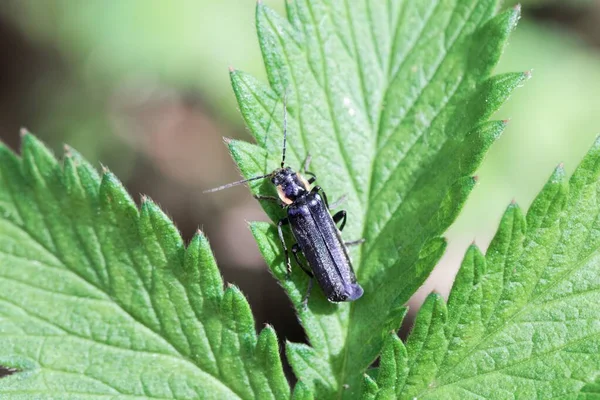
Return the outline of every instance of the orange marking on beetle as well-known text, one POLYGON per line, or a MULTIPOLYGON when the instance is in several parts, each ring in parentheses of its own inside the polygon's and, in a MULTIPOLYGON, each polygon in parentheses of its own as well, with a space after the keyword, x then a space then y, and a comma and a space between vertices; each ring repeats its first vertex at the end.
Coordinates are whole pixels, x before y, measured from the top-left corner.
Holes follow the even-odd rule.
POLYGON ((310 191, 310 185, 308 181, 303 175, 299 174, 297 174, 297 175, 303 184, 306 190, 309 191, 310 191))
POLYGON ((277 191, 278 195, 282 202, 286 204, 286 205, 290 205, 294 202, 292 200, 287 197, 283 191, 281 184, 277 186, 277 191))

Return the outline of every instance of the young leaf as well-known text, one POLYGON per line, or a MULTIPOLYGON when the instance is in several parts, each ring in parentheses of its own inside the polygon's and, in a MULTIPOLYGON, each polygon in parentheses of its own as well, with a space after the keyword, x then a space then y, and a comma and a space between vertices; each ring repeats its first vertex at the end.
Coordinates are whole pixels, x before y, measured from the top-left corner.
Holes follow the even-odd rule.
POLYGON ((598 380, 600 372, 600 144, 600 137, 567 183, 562 165, 558 167, 524 217, 517 205, 511 204, 504 215, 498 231, 484 257, 475 245, 468 250, 456 279, 447 305, 436 295, 431 295, 419 312, 414 328, 404 347, 394 333, 389 337, 381 357, 381 364, 376 381, 379 391, 367 398, 470 399, 542 398, 587 399, 598 398, 598 380))
MULTIPOLYGON (((298 170, 307 154, 313 155, 310 171, 316 173, 319 183, 333 200, 347 196, 348 224, 343 236, 349 240, 366 238, 363 248, 354 250, 355 270, 366 295, 352 304, 330 304, 316 288, 306 310, 298 310, 312 347, 293 345, 286 350, 297 377, 321 399, 346 396, 355 398, 361 387, 361 375, 378 354, 388 331, 398 328, 403 316, 401 307, 423 282, 444 251, 445 243, 440 236, 455 218, 474 185, 473 174, 490 145, 500 136, 505 122, 486 122, 489 117, 530 74, 520 73, 489 77, 520 14, 516 8, 495 16, 497 0, 401 1, 296 0, 287 2, 287 21, 262 4, 257 5, 257 28, 270 85, 264 85, 241 71, 232 71, 231 78, 240 108, 257 144, 229 141, 230 150, 244 177, 260 176, 280 166, 283 124, 283 97, 287 98, 287 163, 298 170)), ((267 263, 297 306, 307 288, 307 278, 297 271, 287 280, 280 245, 274 227, 259 223, 251 226, 267 263)), ((250 186, 255 193, 275 194, 269 181, 254 181, 250 186)), ((285 214, 275 206, 263 201, 266 212, 275 222, 285 214)))
POLYGON ((31 135, 24 134, 21 159, 1 144, 0 154, 0 364, 19 371, 0 380, 0 399, 103 399, 107 398, 224 399, 289 398, 289 388, 283 373, 277 340, 272 327, 265 327, 257 338, 248 303, 238 289, 232 286, 225 289, 206 238, 199 231, 186 248, 173 224, 154 203, 144 198, 140 211, 113 174, 106 172, 101 176, 73 150, 68 149, 62 167, 46 148, 31 135))

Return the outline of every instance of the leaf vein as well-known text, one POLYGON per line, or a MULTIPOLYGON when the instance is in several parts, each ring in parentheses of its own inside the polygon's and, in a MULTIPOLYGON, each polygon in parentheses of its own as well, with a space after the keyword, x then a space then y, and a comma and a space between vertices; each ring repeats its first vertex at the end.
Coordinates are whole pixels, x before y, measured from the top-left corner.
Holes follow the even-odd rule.
POLYGON ((323 41, 321 37, 320 30, 318 29, 313 9, 310 2, 307 2, 307 6, 310 13, 311 19, 315 27, 315 31, 319 40, 318 41, 318 47, 321 57, 321 64, 323 75, 325 80, 323 90, 325 97, 326 103, 328 107, 330 120, 331 120, 336 138, 336 142, 349 176, 350 181, 357 198, 361 198, 355 174, 352 173, 351 162, 346 150, 342 145, 342 139, 340 129, 336 118, 335 117, 331 95, 327 82, 328 80, 326 62, 326 57, 324 49, 322 45, 323 41))

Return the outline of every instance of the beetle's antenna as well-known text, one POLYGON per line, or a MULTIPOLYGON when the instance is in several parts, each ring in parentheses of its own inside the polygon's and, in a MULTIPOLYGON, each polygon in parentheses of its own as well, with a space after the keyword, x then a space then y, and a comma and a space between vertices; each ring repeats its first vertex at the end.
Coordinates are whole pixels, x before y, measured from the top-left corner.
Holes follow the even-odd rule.
POLYGON ((271 174, 267 174, 265 175, 259 176, 234 182, 214 188, 203 191, 203 193, 210 193, 226 189, 235 186, 246 183, 247 182, 265 178, 271 176, 271 174))
POLYGON ((287 87, 284 92, 283 101, 283 150, 282 155, 281 168, 284 168, 285 162, 286 147, 287 131, 287 87))

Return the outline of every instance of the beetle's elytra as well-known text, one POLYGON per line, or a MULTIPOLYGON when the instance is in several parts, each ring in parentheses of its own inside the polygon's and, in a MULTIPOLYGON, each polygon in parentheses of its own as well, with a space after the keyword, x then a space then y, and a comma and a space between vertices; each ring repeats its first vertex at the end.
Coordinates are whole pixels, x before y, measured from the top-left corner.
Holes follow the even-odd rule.
POLYGON ((286 96, 284 96, 283 144, 281 167, 268 174, 238 181, 205 192, 213 192, 258 179, 270 178, 277 190, 278 197, 268 196, 254 196, 260 200, 274 201, 287 211, 287 216, 278 222, 278 233, 283 247, 288 273, 291 272, 291 264, 287 246, 285 242, 282 227, 289 224, 296 242, 291 249, 296 262, 311 278, 304 302, 308 300, 314 277, 329 301, 334 302, 355 301, 363 295, 363 289, 357 282, 346 245, 362 243, 358 241, 345 243, 340 235, 346 223, 347 216, 344 209, 331 216, 326 195, 319 186, 310 187, 316 179, 315 175, 308 171, 310 156, 306 160, 301 171, 310 176, 309 180, 285 165, 287 130, 286 96), (308 263, 308 267, 301 262, 298 253, 302 253, 308 263), (342 222, 338 230, 336 224, 342 222))

